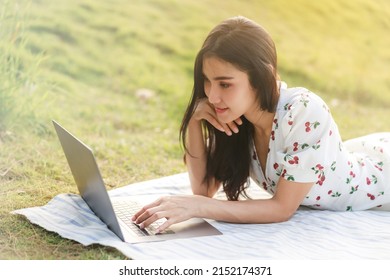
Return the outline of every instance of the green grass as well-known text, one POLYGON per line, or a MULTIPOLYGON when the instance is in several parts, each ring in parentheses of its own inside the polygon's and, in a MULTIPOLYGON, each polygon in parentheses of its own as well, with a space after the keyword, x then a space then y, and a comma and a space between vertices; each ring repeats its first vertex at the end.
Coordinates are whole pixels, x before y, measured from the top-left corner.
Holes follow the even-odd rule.
POLYGON ((99 246, 86 247, 58 236, 28 222, 21 217, 8 214, 15 209, 43 205, 58 193, 75 193, 75 186, 50 120, 57 120, 81 138, 94 149, 104 178, 110 189, 137 182, 185 171, 178 136, 180 122, 192 88, 192 70, 194 57, 209 30, 223 19, 236 15, 244 15, 264 25, 274 37, 278 50, 279 70, 283 79, 291 86, 305 86, 320 94, 329 104, 345 139, 376 131, 389 131, 390 81, 388 77, 390 58, 388 31, 390 27, 390 5, 387 0, 271 1, 234 1, 116 0, 112 1, 96 0, 22 0, 10 1, 0 0, 0 205, 0 259, 124 259, 123 255, 115 250, 99 246), (153 97, 146 100, 137 96, 137 90, 143 88, 153 91, 153 97))

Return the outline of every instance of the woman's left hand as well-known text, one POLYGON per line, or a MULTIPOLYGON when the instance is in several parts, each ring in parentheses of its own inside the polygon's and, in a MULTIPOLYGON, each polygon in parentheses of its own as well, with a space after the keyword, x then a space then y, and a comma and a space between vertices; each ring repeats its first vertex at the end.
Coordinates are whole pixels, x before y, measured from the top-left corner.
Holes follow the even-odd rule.
POLYGON ((132 220, 142 228, 147 227, 154 222, 162 218, 168 219, 157 229, 157 232, 161 232, 176 223, 182 222, 191 218, 198 217, 200 216, 200 212, 201 206, 204 200, 209 198, 203 196, 195 195, 182 195, 180 196, 172 196, 162 197, 151 203, 145 206, 132 217, 132 220))

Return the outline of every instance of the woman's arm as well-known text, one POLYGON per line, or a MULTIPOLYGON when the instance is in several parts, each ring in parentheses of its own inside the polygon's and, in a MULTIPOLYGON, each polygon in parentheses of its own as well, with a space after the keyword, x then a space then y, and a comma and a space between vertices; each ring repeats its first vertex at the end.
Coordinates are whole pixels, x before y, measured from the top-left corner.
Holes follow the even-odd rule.
POLYGON ((188 126, 187 140, 187 145, 188 153, 186 150, 185 160, 188 172, 192 190, 193 194, 198 195, 209 197, 213 197, 217 191, 221 183, 213 178, 207 181, 204 180, 206 172, 206 153, 204 139, 202 132, 201 122, 192 118, 188 126))
POLYGON ((146 227, 155 221, 162 218, 167 218, 166 222, 160 226, 159 231, 163 231, 173 224, 187 220, 194 217, 214 219, 215 220, 236 223, 270 223, 286 221, 291 218, 313 185, 313 183, 295 183, 281 178, 278 184, 276 193, 271 199, 255 200, 231 201, 219 200, 199 195, 191 196, 174 196, 164 197, 144 207, 137 213, 133 216, 133 221, 142 227, 146 227))
POLYGON ((232 201, 216 200, 210 201, 200 208, 200 213, 199 217, 206 217, 213 219, 227 222, 242 223, 268 223, 283 222, 289 220, 294 214, 310 190, 314 183, 298 183, 285 180, 284 178, 280 178, 275 195, 271 199, 252 200, 232 201))

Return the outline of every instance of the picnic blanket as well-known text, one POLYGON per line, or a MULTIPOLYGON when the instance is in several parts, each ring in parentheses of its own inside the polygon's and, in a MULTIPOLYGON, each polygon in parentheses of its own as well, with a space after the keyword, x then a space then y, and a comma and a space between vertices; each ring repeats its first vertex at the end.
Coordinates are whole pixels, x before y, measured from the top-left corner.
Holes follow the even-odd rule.
MULTIPOLYGON (((209 222, 221 231, 224 235, 190 238, 148 243, 130 244, 123 242, 102 223, 100 219, 96 217, 79 195, 73 194, 59 194, 45 205, 41 206, 16 210, 11 213, 23 215, 31 222, 68 239, 74 240, 86 246, 93 244, 99 244, 116 248, 129 258, 142 260, 159 259, 175 260, 192 259, 204 260, 209 259, 263 259, 276 260, 297 259, 301 260, 312 259, 328 260, 341 259, 390 259, 390 211, 372 211, 340 212, 313 210, 306 208, 300 208, 288 222, 269 224, 234 224, 210 220, 209 222)), ((110 196, 118 196, 141 195, 152 196, 186 194, 190 194, 190 185, 187 172, 174 175, 132 184, 127 186, 109 191, 110 196)), ((267 196, 252 182, 248 192, 254 198, 267 196)), ((218 197, 223 198, 223 193, 219 193, 218 197)))

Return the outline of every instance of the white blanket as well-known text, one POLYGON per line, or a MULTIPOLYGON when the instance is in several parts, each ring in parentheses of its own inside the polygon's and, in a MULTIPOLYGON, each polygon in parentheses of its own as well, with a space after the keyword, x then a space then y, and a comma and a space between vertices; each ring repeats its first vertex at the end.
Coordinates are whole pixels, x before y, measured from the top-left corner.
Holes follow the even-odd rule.
MULTIPOLYGON (((292 219, 287 222, 274 224, 235 224, 213 221, 208 221, 219 229, 224 235, 136 244, 128 244, 123 242, 102 223, 91 211, 79 195, 71 194, 59 194, 44 206, 21 209, 11 212, 23 215, 32 222, 50 231, 56 232, 62 237, 74 240, 84 245, 99 244, 116 248, 129 258, 136 259, 165 259, 169 260, 188 259, 319 259, 390 259, 390 211, 333 212, 329 211, 311 210, 304 208, 299 209, 292 219)), ((189 181, 187 172, 130 185, 110 191, 110 196, 149 195, 187 194, 190 192, 189 181)), ((249 193, 254 197, 265 197, 262 192, 252 184, 249 193)))

